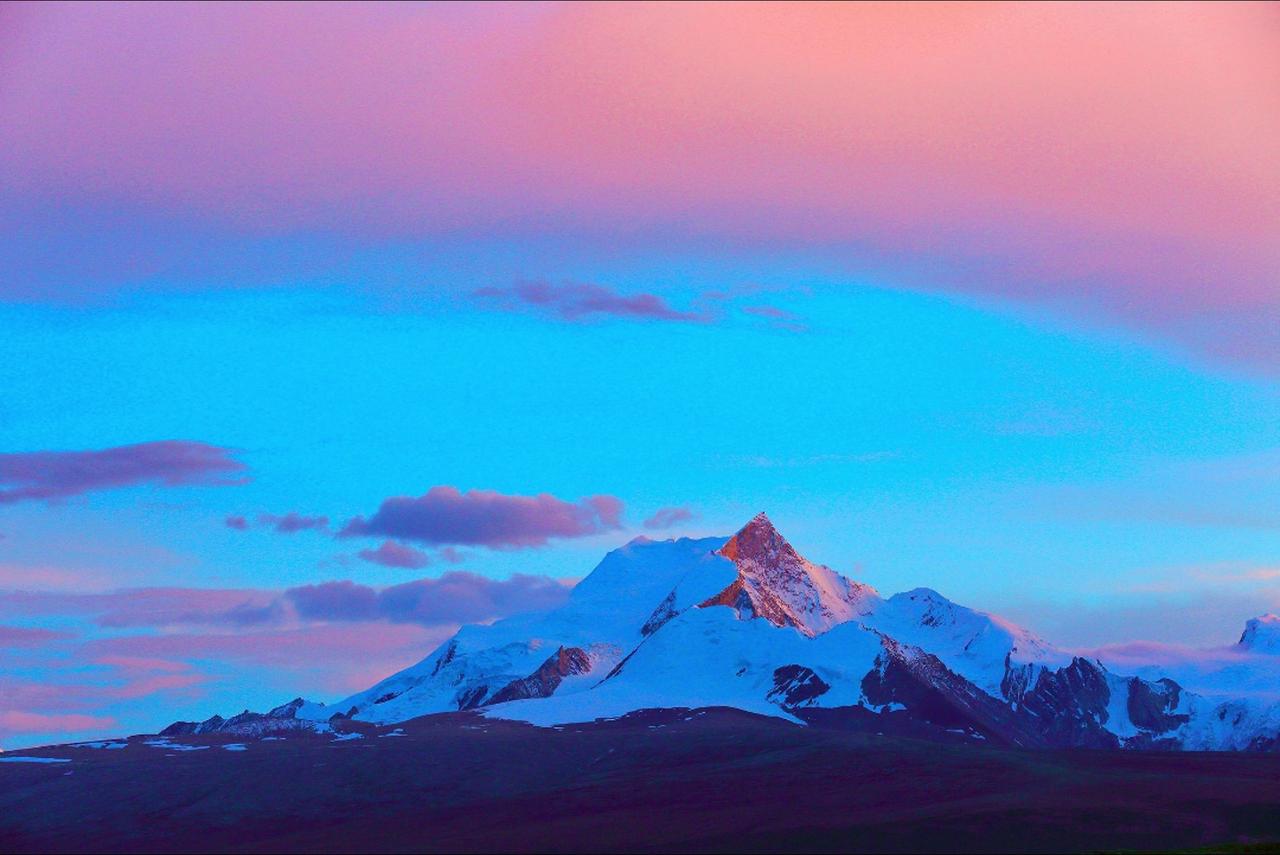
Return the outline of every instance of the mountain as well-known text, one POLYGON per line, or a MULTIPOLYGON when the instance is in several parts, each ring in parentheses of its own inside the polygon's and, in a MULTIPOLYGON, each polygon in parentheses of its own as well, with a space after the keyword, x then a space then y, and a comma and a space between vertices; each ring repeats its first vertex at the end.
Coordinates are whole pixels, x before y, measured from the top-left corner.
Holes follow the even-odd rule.
POLYGON ((699 604, 703 608, 716 605, 730 606, 742 617, 759 617, 778 627, 791 627, 811 638, 853 618, 867 614, 869 604, 878 598, 873 588, 846 579, 829 568, 808 562, 778 533, 766 515, 761 512, 720 548, 719 554, 733 562, 737 572, 735 580, 714 596, 699 604))
POLYGON ((1238 643, 1239 648, 1246 651, 1275 655, 1280 655, 1280 616, 1273 614, 1266 614, 1248 621, 1246 627, 1238 643))
POLYGON ((639 538, 612 552, 576 587, 565 605, 549 613, 518 616, 489 625, 465 627, 421 662, 331 706, 296 700, 266 714, 175 724, 166 733, 226 732, 251 735, 350 719, 384 725, 428 714, 478 710, 487 716, 549 726, 614 718, 645 709, 730 707, 810 725, 1012 746, 1208 750, 1276 750, 1280 744, 1280 698, 1263 691, 1231 692, 1225 686, 1273 682, 1254 660, 1277 651, 1280 620, 1270 615, 1250 621, 1223 678, 1203 681, 1211 691, 1193 690, 1152 665, 1127 674, 1093 657, 1073 655, 998 617, 960 605, 925 587, 884 598, 871 587, 804 559, 762 513, 731 537, 658 541, 639 538))

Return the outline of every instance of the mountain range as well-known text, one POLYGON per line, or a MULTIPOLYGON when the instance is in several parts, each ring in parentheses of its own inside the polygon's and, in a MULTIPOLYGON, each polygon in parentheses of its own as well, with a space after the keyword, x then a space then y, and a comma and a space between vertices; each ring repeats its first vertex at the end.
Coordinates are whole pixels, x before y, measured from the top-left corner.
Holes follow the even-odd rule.
POLYGON ((175 723, 161 733, 168 736, 216 733, 257 736, 293 729, 323 729, 342 719, 388 725, 431 714, 465 711, 549 727, 611 719, 646 710, 727 707, 815 726, 959 742, 1035 748, 1280 751, 1280 618, 1269 614, 1250 620, 1236 645, 1194 658, 1171 656, 1167 662, 1127 668, 1056 646, 1003 619, 963 606, 926 587, 888 596, 801 556, 762 512, 731 537, 655 541, 641 537, 610 553, 573 591, 566 604, 552 611, 464 627, 426 658, 363 691, 330 705, 298 699, 267 712, 175 723))

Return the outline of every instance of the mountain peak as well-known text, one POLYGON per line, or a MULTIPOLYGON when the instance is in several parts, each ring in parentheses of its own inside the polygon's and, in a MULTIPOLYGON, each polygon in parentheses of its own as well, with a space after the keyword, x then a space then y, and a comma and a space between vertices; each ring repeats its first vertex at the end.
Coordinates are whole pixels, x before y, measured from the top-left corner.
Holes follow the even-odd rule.
POLYGON ((799 557, 795 550, 777 530, 764 511, 761 511, 727 541, 720 553, 736 563, 741 559, 767 559, 783 554, 799 557))
POLYGON ((1247 621, 1245 629, 1238 643, 1238 647, 1254 652, 1274 654, 1280 654, 1280 617, 1275 614, 1268 613, 1247 621))
POLYGON ((876 594, 869 588, 851 581, 824 566, 814 564, 804 559, 776 529, 765 513, 761 512, 728 540, 718 553, 737 565, 738 578, 717 595, 703 602, 702 606, 722 605, 733 607, 741 617, 761 617, 778 626, 791 626, 812 637, 857 615, 861 601, 876 594))

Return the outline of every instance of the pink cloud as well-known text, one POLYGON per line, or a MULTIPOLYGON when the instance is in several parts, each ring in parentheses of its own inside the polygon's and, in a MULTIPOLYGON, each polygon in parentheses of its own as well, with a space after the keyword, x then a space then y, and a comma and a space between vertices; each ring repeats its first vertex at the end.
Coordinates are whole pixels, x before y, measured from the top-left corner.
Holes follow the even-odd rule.
POLYGON ((229 671, 245 684, 305 686, 318 695, 355 691, 421 658, 466 622, 484 622, 525 611, 549 609, 564 603, 570 589, 553 578, 518 575, 501 581, 455 570, 437 579, 423 579, 379 589, 346 580, 285 590, 151 588, 121 590, 95 594, 16 592, 0 597, 0 615, 15 614, 29 619, 77 617, 96 625, 88 641, 66 644, 69 633, 0 625, 0 649, 14 648, 5 657, 21 657, 24 667, 43 668, 41 680, 30 680, 0 667, 0 740, 19 734, 48 734, 48 741, 70 738, 72 734, 116 726, 115 719, 101 715, 105 710, 137 730, 153 726, 176 701, 228 690, 224 675, 229 671))
POLYGON ((89 657, 116 656, 186 660, 205 660, 251 667, 271 668, 296 673, 309 673, 328 670, 338 674, 351 669, 363 675, 369 667, 403 667, 418 658, 456 630, 456 625, 429 627, 408 623, 372 621, 313 625, 300 627, 231 633, 180 633, 120 636, 92 641, 84 647, 89 657))
POLYGON ((201 443, 181 441, 162 441, 90 451, 55 451, 0 454, 0 504, 31 500, 53 500, 80 495, 92 491, 105 490, 144 484, 156 484, 168 487, 191 485, 221 485, 237 482, 231 477, 243 472, 245 466, 232 458, 230 450, 201 443))
POLYGON ((667 529, 685 522, 693 520, 695 516, 692 511, 684 507, 664 507, 655 512, 652 516, 645 520, 643 524, 646 529, 656 530, 667 529))
POLYGON ((359 557, 367 561, 389 567, 411 569, 419 569, 430 565, 430 558, 421 551, 394 541, 386 540, 378 548, 362 550, 358 553, 359 557))
POLYGON ((121 656, 94 656, 88 644, 70 656, 58 659, 51 676, 39 681, 0 677, 0 739, 7 741, 13 736, 23 734, 49 734, 49 741, 68 739, 75 734, 118 727, 117 717, 100 715, 102 708, 133 704, 162 694, 161 703, 169 703, 176 697, 191 696, 209 678, 188 662, 121 656))
POLYGON ((115 718, 82 714, 51 714, 14 710, 2 710, 0 714, 0 738, 19 733, 64 733, 71 734, 102 730, 114 726, 116 722, 115 718))
POLYGON ((623 504, 612 496, 592 496, 576 502, 566 502, 548 494, 533 496, 506 495, 486 490, 473 490, 463 493, 451 486, 436 486, 420 497, 395 497, 385 500, 372 518, 353 518, 340 533, 340 537, 363 536, 384 536, 434 545, 480 545, 498 549, 542 546, 551 538, 571 538, 588 536, 619 528, 623 504))
MULTIPOLYGON (((347 580, 291 588, 284 591, 204 588, 133 588, 97 594, 42 592, 14 592, 0 599, 0 614, 35 619, 57 615, 85 616, 104 629, 198 629, 215 631, 220 638, 224 633, 255 633, 294 629, 315 621, 385 621, 440 625, 487 621, 523 611, 551 609, 565 602, 569 589, 551 577, 516 574, 506 579, 494 579, 463 571, 451 571, 438 578, 424 578, 379 589, 347 580)), ((36 646, 65 637, 60 633, 0 626, 0 646, 8 641, 25 646, 36 646)))
MULTIPOLYGON (((56 207, 95 198, 160 218, 175 214, 261 239, 288 232, 339 232, 357 240, 494 234, 608 241, 611 247, 695 245, 729 253, 740 247, 820 253, 902 285, 1028 301, 1149 330, 1209 356, 1273 370, 1280 361, 1274 236, 1280 229, 1280 57, 1276 11, 1269 4, 958 4, 902 4, 565 4, 531 7, 340 6, 317 12, 287 5, 35 4, 8 9, 2 47, 9 84, 0 93, 0 136, 11 205, 56 207)), ((150 278, 172 260, 137 251, 107 259, 117 279, 150 278)), ((29 270, 15 259, 7 288, 31 288, 29 270)))
POLYGON ((559 285, 543 282, 523 282, 507 288, 487 287, 476 290, 473 295, 487 305, 504 310, 526 310, 552 316, 569 322, 582 322, 610 316, 641 320, 703 322, 710 320, 710 316, 689 312, 682 312, 672 308, 664 298, 650 293, 624 295, 600 285, 583 283, 568 283, 559 285))
POLYGON ((35 617, 53 615, 91 615, 98 626, 110 628, 153 627, 196 625, 239 627, 278 622, 282 617, 277 592, 246 589, 183 588, 128 588, 101 593, 81 593, 46 591, 24 591, 10 592, 0 599, 0 615, 35 617))
POLYGON ((1197 648, 1190 645, 1149 641, 1131 641, 1075 651, 1080 654, 1119 666, 1134 668, 1157 665, 1196 665, 1217 666, 1234 663, 1245 663, 1257 658, 1254 654, 1224 646, 1216 648, 1197 648))
POLYGON ((225 518, 225 524, 228 528, 243 531, 248 529, 248 522, 245 516, 238 515, 230 515, 225 518))
POLYGON ((40 628, 17 627, 0 625, 0 648, 11 647, 34 647, 70 637, 68 633, 61 632, 40 628))

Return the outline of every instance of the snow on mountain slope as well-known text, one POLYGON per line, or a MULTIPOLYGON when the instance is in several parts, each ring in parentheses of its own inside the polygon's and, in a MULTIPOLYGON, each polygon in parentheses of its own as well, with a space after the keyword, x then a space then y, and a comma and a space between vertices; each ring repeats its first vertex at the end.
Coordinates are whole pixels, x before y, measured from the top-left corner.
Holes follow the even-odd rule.
POLYGON ((855 623, 844 624, 812 639, 790 627, 777 627, 765 620, 740 619, 731 608, 705 607, 685 610, 644 641, 604 681, 586 693, 488 707, 487 714, 545 724, 558 724, 618 716, 633 710, 657 706, 684 707, 730 706, 761 714, 793 718, 772 694, 778 684, 777 670, 793 665, 810 670, 831 688, 820 700, 828 705, 852 705, 861 699, 860 681, 872 667, 882 647, 880 636, 855 623))
POLYGON ((1173 679, 1184 689, 1217 701, 1235 698, 1250 697, 1280 702, 1280 658, 1276 635, 1280 630, 1280 619, 1272 614, 1248 620, 1239 641, 1232 645, 1208 649, 1178 645, 1137 642, 1098 649, 1094 654, 1111 668, 1154 680, 1164 677, 1173 679))
POLYGON ((906 644, 922 648, 935 655, 953 671, 969 680, 992 696, 1001 697, 1008 664, 1060 667, 1070 664, 1071 656, 1054 648, 1028 631, 998 617, 959 605, 928 588, 918 588, 874 603, 867 613, 858 619, 865 625, 906 644))
POLYGON ((725 543, 723 538, 658 542, 641 537, 612 552, 574 590, 565 606, 546 614, 517 616, 489 625, 465 627, 426 659, 333 706, 334 710, 354 718, 380 723, 399 721, 422 714, 472 708, 489 703, 510 686, 531 677, 564 651, 581 664, 548 689, 554 694, 579 691, 597 682, 644 638, 643 628, 661 603, 684 609, 697 598, 709 596, 734 579, 734 565, 714 553, 725 543))
POLYGON ((851 581, 825 566, 815 565, 801 557, 777 531, 764 513, 760 513, 730 539, 719 553, 734 562, 739 574, 733 582, 701 605, 724 605, 751 616, 763 618, 776 626, 794 627, 807 636, 812 637, 865 613, 870 605, 880 599, 871 587, 851 581))
POLYGON ((1245 629, 1238 643, 1238 647, 1251 652, 1272 655, 1280 655, 1280 616, 1273 614, 1266 614, 1247 621, 1245 629))

